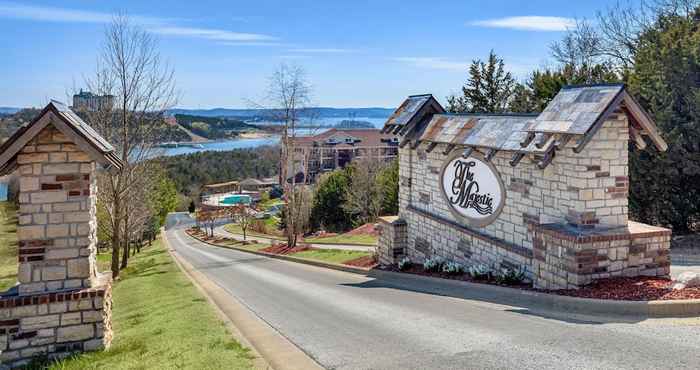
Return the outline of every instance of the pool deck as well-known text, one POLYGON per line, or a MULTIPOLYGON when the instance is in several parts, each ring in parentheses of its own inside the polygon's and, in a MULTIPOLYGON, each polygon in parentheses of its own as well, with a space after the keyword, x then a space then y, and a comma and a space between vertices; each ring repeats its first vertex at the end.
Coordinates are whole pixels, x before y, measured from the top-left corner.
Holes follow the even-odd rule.
POLYGON ((237 192, 232 192, 217 194, 208 195, 203 201, 203 204, 213 206, 218 206, 225 205, 220 203, 223 200, 228 197, 240 195, 247 195, 253 198, 253 194, 257 194, 254 192, 247 192, 245 191, 241 193, 237 192))

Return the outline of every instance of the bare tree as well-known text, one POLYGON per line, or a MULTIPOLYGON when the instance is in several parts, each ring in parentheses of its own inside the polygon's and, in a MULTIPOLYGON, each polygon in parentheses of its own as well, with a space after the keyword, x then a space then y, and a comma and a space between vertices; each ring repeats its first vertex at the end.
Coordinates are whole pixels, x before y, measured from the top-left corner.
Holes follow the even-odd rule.
POLYGON ((282 141, 280 164, 280 176, 287 203, 285 218, 285 231, 288 247, 296 246, 298 235, 304 232, 308 226, 310 196, 308 197, 308 191, 298 189, 308 177, 308 169, 303 164, 307 162, 302 158, 300 159, 295 147, 295 140, 302 113, 306 113, 310 110, 311 94, 311 87, 307 81, 304 69, 299 66, 282 64, 271 76, 268 89, 268 100, 277 119, 283 122, 282 141), (297 163, 302 163, 302 168, 298 167, 297 163))
POLYGON ((694 9, 700 6, 700 0, 630 0, 619 1, 604 10, 596 12, 596 27, 591 22, 584 20, 577 21, 575 26, 567 32, 563 39, 551 46, 552 54, 558 62, 578 68, 589 67, 594 63, 609 63, 618 67, 623 70, 631 68, 635 61, 635 56, 642 34, 653 27, 660 16, 672 16, 691 17, 694 9))
POLYGON ((120 248, 128 245, 130 230, 134 223, 129 221, 129 214, 136 210, 139 197, 134 195, 139 188, 144 160, 153 156, 155 128, 161 124, 164 112, 175 104, 176 98, 173 70, 161 59, 155 38, 148 32, 131 22, 127 16, 119 15, 106 27, 104 44, 95 75, 86 81, 90 90, 99 95, 113 95, 114 105, 104 104, 94 111, 87 112, 89 120, 101 134, 115 146, 124 165, 122 169, 113 173, 103 173, 99 195, 103 213, 107 218, 109 232, 104 233, 111 236, 112 256, 111 268, 114 278, 118 277, 120 266, 120 248))
POLYGON ((237 223, 241 228, 243 235, 244 240, 247 240, 247 231, 255 219, 256 212, 250 207, 243 204, 234 206, 230 207, 229 206, 227 210, 229 215, 233 222, 237 223))
POLYGON ((359 221, 363 224, 370 222, 374 222, 381 212, 383 199, 383 194, 382 187, 376 179, 381 171, 387 164, 379 160, 380 159, 367 156, 359 159, 353 162, 351 173, 351 186, 348 187, 345 194, 346 201, 343 206, 346 211, 356 216, 359 221))

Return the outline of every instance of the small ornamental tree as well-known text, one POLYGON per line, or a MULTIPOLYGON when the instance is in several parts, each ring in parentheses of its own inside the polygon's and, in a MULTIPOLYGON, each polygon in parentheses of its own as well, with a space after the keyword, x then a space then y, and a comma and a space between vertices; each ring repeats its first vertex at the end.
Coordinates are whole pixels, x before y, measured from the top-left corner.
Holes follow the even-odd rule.
POLYGON ((244 240, 247 240, 247 230, 252 223, 255 219, 255 210, 248 206, 242 204, 227 208, 228 213, 232 220, 240 226, 243 233, 244 240))

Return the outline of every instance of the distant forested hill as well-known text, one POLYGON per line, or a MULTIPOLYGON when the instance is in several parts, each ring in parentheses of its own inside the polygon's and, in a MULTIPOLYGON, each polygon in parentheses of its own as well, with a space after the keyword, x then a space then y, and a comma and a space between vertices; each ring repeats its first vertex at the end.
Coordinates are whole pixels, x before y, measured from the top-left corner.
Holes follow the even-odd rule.
POLYGON ((178 124, 188 129, 198 135, 210 139, 219 139, 235 137, 239 131, 253 130, 257 128, 240 120, 229 118, 201 116, 182 114, 176 114, 175 117, 178 124))
MULTIPOLYGON (((321 107, 317 108, 309 109, 306 115, 321 118, 365 117, 370 118, 385 118, 390 116, 393 112, 395 108, 379 108, 375 107, 367 108, 342 108, 321 107)), ((181 114, 211 117, 236 117, 245 119, 273 117, 272 111, 264 109, 237 109, 215 108, 213 109, 170 109, 169 114, 181 114)))
POLYGON ((240 180, 250 177, 259 178, 271 177, 277 174, 281 149, 277 146, 264 146, 256 148, 218 152, 212 151, 195 153, 161 158, 157 159, 164 165, 170 178, 174 181, 179 192, 184 195, 196 198, 202 185, 229 181, 240 180))
POLYGON ((40 110, 32 108, 23 109, 13 114, 8 115, 4 114, 0 117, 0 143, 8 138, 20 127, 25 124, 29 122, 37 116, 40 112, 40 110))

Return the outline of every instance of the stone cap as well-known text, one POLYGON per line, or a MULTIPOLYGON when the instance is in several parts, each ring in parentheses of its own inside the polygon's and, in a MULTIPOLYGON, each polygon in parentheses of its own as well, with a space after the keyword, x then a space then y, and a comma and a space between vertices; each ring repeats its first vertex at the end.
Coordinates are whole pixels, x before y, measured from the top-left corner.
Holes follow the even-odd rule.
POLYGON ((52 100, 31 122, 17 130, 11 137, 0 146, 0 176, 10 173, 17 167, 16 158, 20 151, 50 123, 73 142, 93 159, 107 167, 121 168, 123 165, 112 146, 101 136, 77 115, 62 103, 52 100))
POLYGON ((397 225, 401 225, 406 224, 406 221, 401 218, 398 216, 381 216, 383 217, 378 217, 378 222, 381 223, 397 225))
POLYGON ((600 242, 618 240, 628 240, 636 238, 663 237, 670 237, 672 231, 669 229, 645 224, 629 220, 627 226, 603 228, 582 229, 566 224, 543 224, 539 225, 532 223, 528 223, 530 228, 542 233, 551 235, 564 240, 572 241, 576 243, 581 243, 600 242))

